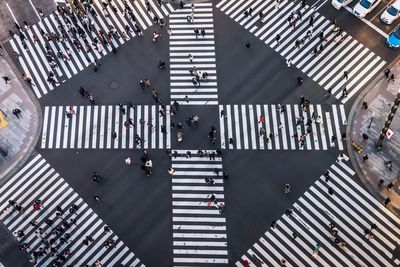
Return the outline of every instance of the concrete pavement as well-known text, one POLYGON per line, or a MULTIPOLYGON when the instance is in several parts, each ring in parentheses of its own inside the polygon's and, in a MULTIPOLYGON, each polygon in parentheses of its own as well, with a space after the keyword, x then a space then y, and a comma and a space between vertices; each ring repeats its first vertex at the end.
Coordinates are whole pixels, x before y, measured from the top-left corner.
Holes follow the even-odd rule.
POLYGON ((7 156, 0 156, 0 180, 11 174, 12 171, 17 169, 19 165, 23 164, 36 144, 40 131, 40 125, 41 111, 38 103, 34 97, 27 84, 21 84, 20 77, 15 76, 19 73, 6 62, 7 55, 5 53, 4 57, 0 57, 0 77, 7 76, 12 80, 6 84, 3 78, 0 81, 0 111, 3 118, 7 121, 7 125, 0 129, 0 148, 7 151, 7 156), (11 112, 17 108, 21 110, 20 120, 11 112))
POLYGON ((400 88, 400 60, 390 69, 395 77, 395 81, 389 81, 383 73, 379 80, 373 88, 369 88, 360 95, 352 108, 349 120, 351 122, 348 127, 348 146, 353 164, 363 182, 383 203, 386 198, 390 198, 391 202, 387 207, 399 216, 400 212, 400 161, 399 157, 400 153, 400 110, 398 110, 391 124, 390 128, 394 133, 390 139, 384 138, 382 151, 378 151, 376 145, 378 138, 393 105, 400 88), (390 160, 392 164, 391 170, 384 164, 390 160), (368 104, 368 108, 363 107, 364 100, 368 104), (389 190, 388 185, 393 183, 393 188, 389 190), (363 160, 364 155, 367 155, 369 159, 363 160))

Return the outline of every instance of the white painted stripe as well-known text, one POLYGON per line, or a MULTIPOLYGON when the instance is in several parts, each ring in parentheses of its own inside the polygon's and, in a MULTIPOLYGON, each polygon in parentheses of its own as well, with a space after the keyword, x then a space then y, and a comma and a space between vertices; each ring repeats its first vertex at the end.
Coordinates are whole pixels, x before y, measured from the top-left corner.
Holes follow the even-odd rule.
POLYGON ((253 105, 249 105, 250 129, 251 141, 252 145, 252 149, 257 149, 256 139, 255 132, 255 123, 257 123, 258 118, 254 118, 254 110, 253 105))
MULTIPOLYGON (((62 148, 64 149, 68 147, 68 142, 69 126, 70 122, 72 119, 73 116, 74 118, 74 115, 72 115, 71 119, 69 119, 65 116, 63 116, 64 118, 64 127, 63 134, 64 132, 63 137, 63 143, 62 148)), ((66 112, 65 109, 64 112, 66 112)))
POLYGON ((266 137, 266 140, 269 140, 268 143, 268 149, 271 150, 272 148, 272 141, 271 139, 270 141, 268 136, 270 132, 271 133, 270 121, 269 117, 270 118, 269 114, 268 105, 264 105, 265 122, 266 137))
MULTIPOLYGON (((264 126, 262 122, 258 122, 260 123, 257 123, 257 133, 259 136, 259 145, 260 149, 264 149, 264 145, 263 136, 260 135, 260 131, 261 127, 265 127, 264 126)), ((261 118, 259 117, 263 114, 261 114, 261 110, 260 105, 257 104, 256 107, 257 118, 261 118)))
POLYGON ((280 148, 279 138, 279 134, 277 118, 276 109, 275 105, 271 105, 271 109, 273 124, 273 129, 274 137, 275 149, 279 150, 280 148))
POLYGON ((232 120, 231 106, 229 105, 226 106, 227 122, 228 134, 227 138, 228 142, 226 142, 230 145, 228 145, 229 149, 233 149, 234 147, 233 145, 229 143, 229 139, 232 138, 233 140, 234 136, 233 135, 232 120))
MULTIPOLYGON (((163 142, 164 136, 165 134, 161 132, 162 125, 163 127, 164 125, 164 120, 165 116, 159 117, 161 116, 158 116, 159 122, 159 132, 158 130, 159 136, 159 147, 157 148, 162 149, 163 147, 163 142)), ((158 109, 160 111, 162 109, 160 105, 158 109)), ((171 130, 168 127, 168 129, 166 128, 167 131, 171 130)))
POLYGON ((332 135, 333 137, 333 132, 331 123, 330 114, 329 112, 325 112, 326 120, 328 131, 328 142, 330 143, 330 147, 334 147, 335 145, 335 143, 332 143, 331 140, 332 135))
POLYGON ((151 107, 151 123, 153 126, 151 128, 151 148, 154 149, 156 148, 156 115, 156 107, 157 106, 153 105, 151 107))
POLYGON ((325 134, 325 130, 323 117, 322 109, 320 104, 319 104, 317 105, 316 106, 316 110, 317 116, 320 116, 320 123, 319 127, 321 135, 322 146, 323 150, 327 150, 327 143, 325 134))
POLYGON ((296 145, 294 135, 292 113, 291 109, 291 105, 286 105, 286 111, 288 118, 288 120, 289 136, 291 147, 291 149, 294 150, 296 149, 296 145))
POLYGON ((90 144, 90 132, 91 126, 90 128, 91 122, 91 106, 86 106, 87 110, 86 114, 86 118, 85 135, 85 143, 84 148, 87 149, 89 148, 90 144))
POLYGON ((41 146, 42 149, 46 148, 47 134, 48 127, 49 113, 49 108, 50 107, 46 106, 44 111, 44 115, 42 131, 41 146))
POLYGON ((332 109, 334 121, 335 131, 336 131, 337 141, 339 149, 339 150, 343 150, 343 141, 341 139, 341 134, 340 130, 338 114, 336 105, 332 105, 332 109))
MULTIPOLYGON (((312 130, 312 134, 313 138, 314 148, 317 150, 319 150, 319 148, 318 133, 315 122, 311 124, 312 130)), ((310 116, 311 118, 314 111, 316 113, 314 114, 317 114, 316 110, 314 110, 314 106, 312 104, 309 106, 310 114, 311 114, 310 116)))
POLYGON ((98 106, 94 106, 93 109, 93 116, 92 133, 92 149, 96 148, 97 142, 97 138, 98 120, 98 106))
POLYGON ((241 143, 240 136, 241 138, 240 125, 240 121, 239 114, 238 105, 234 105, 234 110, 235 126, 236 144, 236 149, 241 149, 241 143))
POLYGON ((170 121, 171 123, 170 114, 170 105, 167 105, 166 108, 166 126, 167 130, 166 143, 166 148, 169 149, 171 148, 171 130, 170 121))
POLYGON ((108 106, 107 121, 107 133, 106 140, 107 138, 106 147, 108 149, 112 148, 111 147, 111 142, 112 124, 113 106, 109 105, 111 106, 108 106))
POLYGON ((77 148, 80 149, 82 148, 83 134, 83 125, 84 111, 84 106, 80 106, 79 109, 79 114, 78 112, 79 118, 78 130, 77 143, 77 148))
POLYGON ((63 118, 64 116, 64 110, 63 106, 59 106, 58 111, 57 128, 56 141, 55 148, 58 149, 60 148, 61 136, 62 126, 61 128, 63 118))
POLYGON ((99 135, 99 148, 102 149, 104 148, 105 129, 106 127, 105 122, 106 110, 106 106, 102 105, 100 108, 100 115, 99 113, 100 118, 99 135))
POLYGON ((114 140, 114 148, 119 148, 119 143, 120 137, 121 139, 119 128, 120 130, 120 123, 119 119, 120 117, 120 113, 121 113, 118 106, 115 106, 115 116, 114 127, 113 129, 117 136, 114 140))
POLYGON ((248 135, 247 122, 246 105, 241 105, 242 122, 243 128, 244 149, 249 149, 249 142, 248 135))
POLYGON ((146 149, 148 148, 149 140, 149 128, 148 123, 150 122, 149 113, 149 107, 148 105, 144 105, 144 119, 145 123, 144 128, 143 139, 142 137, 144 147, 142 148, 146 149))
MULTIPOLYGON (((225 130, 225 117, 220 115, 219 116, 220 128, 220 135, 221 149, 225 149, 226 147, 225 130)), ((224 110, 223 107, 223 105, 219 105, 219 114, 224 110)))

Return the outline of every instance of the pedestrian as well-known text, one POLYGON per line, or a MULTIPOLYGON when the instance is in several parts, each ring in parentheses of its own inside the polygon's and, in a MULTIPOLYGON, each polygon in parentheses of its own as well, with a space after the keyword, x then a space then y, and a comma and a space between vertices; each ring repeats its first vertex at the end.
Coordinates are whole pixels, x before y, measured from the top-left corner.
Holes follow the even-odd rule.
POLYGON ((280 10, 279 9, 280 5, 280 0, 275 0, 274 3, 275 10, 276 9, 280 10))
POLYGON ((248 41, 246 41, 245 45, 248 50, 250 49, 250 42, 248 41))
POLYGON ((24 73, 22 75, 22 79, 28 83, 30 85, 35 86, 37 85, 33 84, 32 79, 29 77, 24 73))
POLYGON ((297 77, 297 86, 301 86, 303 83, 303 81, 302 77, 297 77))
POLYGON ((168 168, 168 171, 169 175, 174 176, 174 175, 176 171, 172 168, 168 168))
POLYGON ((333 143, 337 141, 337 137, 334 133, 331 137, 331 143, 333 143))
POLYGON ((298 233, 294 232, 292 234, 293 239, 296 239, 298 235, 296 234, 298 233))
POLYGON ((348 71, 344 71, 344 77, 347 81, 348 77, 348 71))
POLYGON ((328 182, 330 177, 330 173, 329 170, 326 170, 324 174, 325 180, 325 182, 328 182))
POLYGON ((259 123, 260 123, 264 124, 265 122, 265 118, 262 114, 259 118, 258 124, 259 123))
POLYGON ((11 79, 7 76, 2 76, 2 77, 6 84, 9 84, 7 83, 11 81, 11 79))
POLYGON ((221 119, 222 117, 226 118, 227 116, 224 110, 221 110, 220 115, 221 119))
POLYGON ((309 21, 309 26, 314 27, 314 15, 311 15, 309 21))
POLYGON ((290 184, 285 184, 283 191, 285 194, 289 193, 291 189, 290 184))
POLYGON ((234 141, 232 137, 230 137, 229 140, 229 144, 232 145, 234 144, 234 141))
POLYGON ((224 171, 223 174, 223 178, 224 180, 228 180, 229 178, 229 174, 228 176, 227 172, 224 171))
POLYGON ((324 33, 322 29, 319 33, 319 37, 321 42, 325 41, 324 40, 324 33))
POLYGON ((364 163, 367 159, 368 161, 368 154, 365 154, 362 158, 362 160, 364 163))
POLYGON ((193 55, 189 53, 188 56, 190 62, 193 62, 193 55))
POLYGON ((89 94, 88 98, 91 104, 91 105, 95 105, 95 100, 92 94, 89 94))
POLYGON ((292 59, 287 59, 286 62, 287 67, 290 68, 292 64, 292 59))
POLYGON ((386 78, 389 78, 390 73, 391 73, 390 69, 386 68, 384 71, 384 74, 386 78))
POLYGON ((395 79, 394 74, 392 73, 389 78, 388 81, 388 82, 393 81, 394 83, 395 79))
POLYGON ((285 212, 285 215, 289 217, 292 215, 293 211, 293 209, 292 208, 288 208, 285 212))
POLYGON ((331 195, 335 194, 334 193, 334 191, 332 187, 328 187, 328 193, 331 195))
POLYGON ((129 166, 130 164, 131 166, 131 158, 130 157, 126 157, 125 160, 125 164, 129 166))
POLYGON ((274 219, 271 223, 270 227, 273 229, 276 229, 277 225, 276 221, 274 219))
POLYGON ((199 32, 200 31, 196 28, 195 27, 194 31, 196 38, 198 38, 199 32))
POLYGON ((281 35, 279 34, 277 34, 275 39, 276 39, 277 44, 280 45, 281 35))
POLYGON ((342 91, 342 93, 341 97, 345 98, 346 96, 347 98, 347 89, 345 86, 342 91))
POLYGON ((384 181, 383 179, 380 179, 378 183, 378 188, 379 188, 383 185, 384 181))
POLYGON ((22 117, 21 114, 21 110, 17 108, 16 108, 12 110, 12 113, 18 118, 16 119, 20 119, 22 117))
POLYGON ((99 196, 97 195, 96 195, 92 198, 94 198, 94 200, 100 204, 101 202, 101 200, 99 196))
POLYGON ((203 27, 200 32, 203 38, 204 38, 206 33, 205 34, 205 30, 203 27))
POLYGON ((98 183, 100 183, 100 180, 103 178, 96 172, 94 172, 92 176, 93 182, 98 183))
POLYGON ((386 207, 389 203, 390 205, 391 200, 388 196, 384 201, 384 206, 386 207))

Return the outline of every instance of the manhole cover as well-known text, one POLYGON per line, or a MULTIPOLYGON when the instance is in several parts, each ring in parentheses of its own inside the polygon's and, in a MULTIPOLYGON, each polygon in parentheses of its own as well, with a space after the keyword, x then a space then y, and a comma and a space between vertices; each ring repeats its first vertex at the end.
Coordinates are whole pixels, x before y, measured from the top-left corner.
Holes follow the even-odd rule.
POLYGON ((109 85, 109 86, 111 90, 115 90, 119 87, 119 83, 115 81, 112 81, 109 85))

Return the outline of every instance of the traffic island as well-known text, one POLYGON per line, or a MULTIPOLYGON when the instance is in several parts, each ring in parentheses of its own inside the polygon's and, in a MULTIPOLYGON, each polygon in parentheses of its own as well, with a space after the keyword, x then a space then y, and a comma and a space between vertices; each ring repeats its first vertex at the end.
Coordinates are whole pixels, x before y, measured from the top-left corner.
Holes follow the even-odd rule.
POLYGON ((349 119, 351 122, 348 127, 348 132, 350 136, 348 140, 348 147, 352 162, 356 170, 358 175, 364 184, 389 209, 397 215, 400 216, 400 106, 396 112, 396 108, 400 102, 400 60, 390 70, 390 72, 383 73, 378 82, 372 88, 368 88, 362 92, 354 104, 351 110, 349 119))

